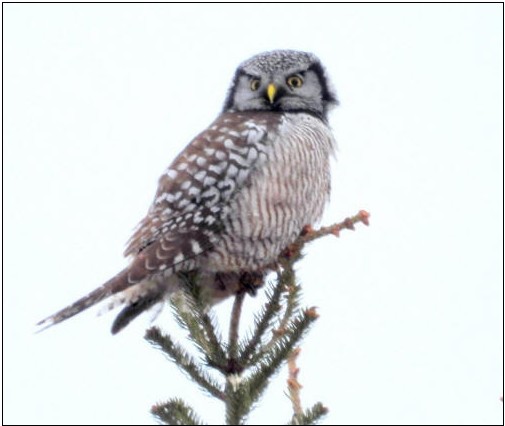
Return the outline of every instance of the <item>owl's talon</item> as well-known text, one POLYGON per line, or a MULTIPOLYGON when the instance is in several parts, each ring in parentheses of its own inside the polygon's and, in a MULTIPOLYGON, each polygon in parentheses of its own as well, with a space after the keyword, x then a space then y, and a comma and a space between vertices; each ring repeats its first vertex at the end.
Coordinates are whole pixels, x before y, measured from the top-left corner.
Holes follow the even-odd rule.
POLYGON ((259 288, 263 286, 264 277, 264 273, 260 272, 244 272, 239 279, 240 287, 239 291, 243 291, 247 292, 251 296, 256 296, 259 288))

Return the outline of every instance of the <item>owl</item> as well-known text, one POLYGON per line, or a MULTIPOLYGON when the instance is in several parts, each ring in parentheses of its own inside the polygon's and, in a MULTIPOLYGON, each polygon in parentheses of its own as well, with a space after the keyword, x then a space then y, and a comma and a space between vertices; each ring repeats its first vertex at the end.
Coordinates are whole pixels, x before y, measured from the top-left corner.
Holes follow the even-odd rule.
POLYGON ((304 227, 319 220, 330 194, 330 160, 335 148, 334 138, 328 123, 328 111, 338 103, 321 61, 312 53, 289 50, 278 50, 258 54, 240 64, 235 73, 221 113, 210 126, 193 139, 177 157, 159 179, 157 191, 146 215, 140 222, 127 244, 124 254, 131 258, 128 266, 101 286, 69 306, 38 323, 43 328, 59 323, 106 299, 111 306, 123 306, 112 326, 112 334, 120 331, 142 312, 161 302, 180 289, 184 279, 192 275, 211 305, 242 290, 260 287, 267 273, 275 267, 279 254, 297 238, 304 227))

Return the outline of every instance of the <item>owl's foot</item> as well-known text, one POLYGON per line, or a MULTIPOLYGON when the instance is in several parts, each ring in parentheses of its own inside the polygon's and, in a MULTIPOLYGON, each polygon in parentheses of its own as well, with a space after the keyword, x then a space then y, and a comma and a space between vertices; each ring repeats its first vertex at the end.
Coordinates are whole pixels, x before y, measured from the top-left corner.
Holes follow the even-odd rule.
POLYGON ((240 275, 239 280, 240 290, 247 292, 250 296, 256 296, 257 290, 263 286, 264 282, 264 277, 265 277, 263 272, 244 272, 240 275))

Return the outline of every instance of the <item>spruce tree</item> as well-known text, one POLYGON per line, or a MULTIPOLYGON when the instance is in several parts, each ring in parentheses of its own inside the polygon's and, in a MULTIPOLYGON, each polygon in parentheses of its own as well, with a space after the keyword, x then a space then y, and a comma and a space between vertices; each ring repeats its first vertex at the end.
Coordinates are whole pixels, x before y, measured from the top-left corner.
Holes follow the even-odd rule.
MULTIPOLYGON (((362 210, 358 214, 334 225, 315 230, 306 226, 299 238, 279 255, 275 280, 267 286, 267 300, 256 315, 253 329, 244 337, 239 337, 239 326, 244 298, 251 289, 245 289, 236 294, 230 320, 228 338, 224 339, 220 333, 214 317, 203 297, 197 284, 199 276, 186 276, 184 289, 171 299, 175 320, 186 332, 200 356, 196 358, 190 354, 183 344, 175 342, 173 338, 155 326, 147 330, 146 339, 155 347, 161 350, 202 389, 225 406, 226 418, 223 423, 229 425, 244 425, 247 417, 266 389, 270 380, 285 362, 288 366, 287 393, 292 402, 293 412, 287 424, 305 425, 316 424, 329 410, 320 402, 307 409, 302 408, 300 396, 300 384, 297 379, 298 370, 296 359, 300 351, 299 344, 306 332, 317 319, 318 315, 315 308, 304 308, 300 306, 301 286, 297 281, 294 268, 296 263, 301 260, 303 247, 309 242, 327 235, 339 236, 342 229, 354 229, 354 225, 359 222, 368 225, 369 214, 362 210), (216 380, 210 370, 217 371, 222 380, 216 380)), ((194 407, 179 398, 173 397, 166 402, 154 405, 151 410, 156 419, 163 424, 176 425, 200 425, 205 424, 194 407)))

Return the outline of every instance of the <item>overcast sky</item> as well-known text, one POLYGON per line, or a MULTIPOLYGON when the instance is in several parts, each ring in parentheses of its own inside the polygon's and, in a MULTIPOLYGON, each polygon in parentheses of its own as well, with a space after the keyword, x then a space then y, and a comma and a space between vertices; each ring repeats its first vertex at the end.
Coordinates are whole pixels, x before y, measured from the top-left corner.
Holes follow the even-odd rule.
MULTIPOLYGON (((289 48, 315 52, 328 69, 341 103, 330 118, 340 148, 333 175, 333 196, 323 222, 327 225, 364 209, 371 211, 371 225, 311 244, 298 269, 306 306, 317 306, 321 317, 304 342, 299 362, 303 404, 307 407, 320 400, 331 410, 324 424, 502 424, 503 349, 502 292, 503 275, 502 14, 502 4, 171 5, 167 4, 3 4, 4 48, 4 422, 8 424, 153 424, 150 405, 177 395, 191 402, 206 423, 223 423, 222 406, 209 398, 142 339, 151 317, 146 315, 115 338, 108 333, 114 314, 86 313, 41 334, 33 335, 34 323, 103 283, 126 264, 121 254, 132 229, 148 210, 158 177, 185 145, 217 116, 237 64, 264 49, 289 48)), ((282 370, 250 419, 251 424, 285 423, 292 412, 285 391, 286 371, 282 370)), ((177 327, 168 312, 155 321, 169 331, 177 327)), ((225 327, 229 303, 215 308, 225 327)), ((260 298, 247 300, 248 313, 260 307, 260 298)))

